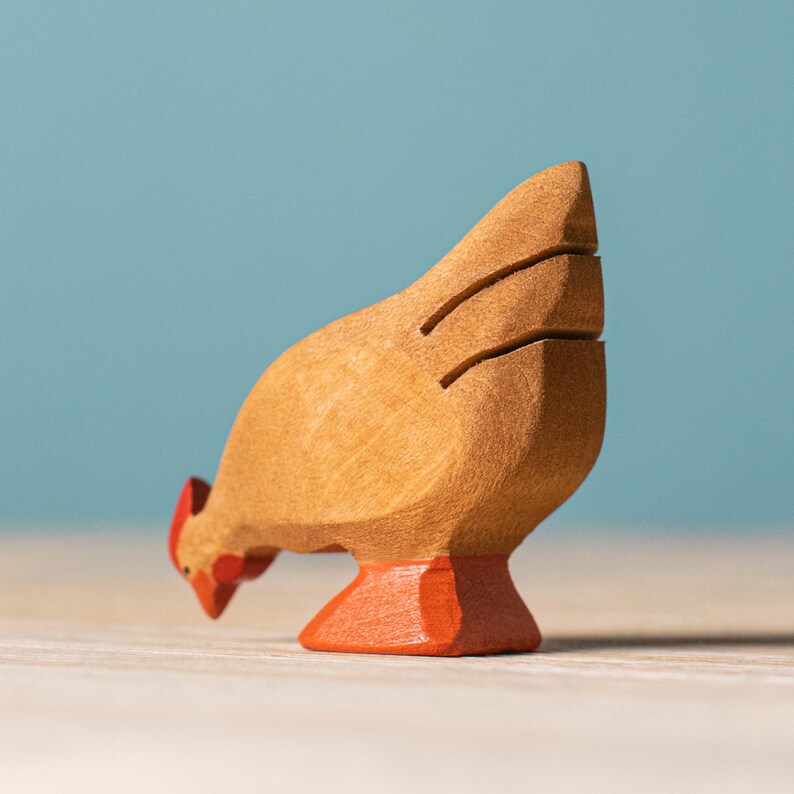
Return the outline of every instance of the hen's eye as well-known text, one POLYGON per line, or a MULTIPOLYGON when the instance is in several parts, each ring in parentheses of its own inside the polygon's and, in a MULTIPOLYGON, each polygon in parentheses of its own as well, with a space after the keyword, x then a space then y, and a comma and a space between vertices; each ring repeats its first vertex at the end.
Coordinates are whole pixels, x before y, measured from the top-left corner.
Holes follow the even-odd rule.
POLYGON ((187 566, 186 566, 182 568, 184 569, 183 570, 186 575, 189 575, 190 573, 190 568, 187 566))

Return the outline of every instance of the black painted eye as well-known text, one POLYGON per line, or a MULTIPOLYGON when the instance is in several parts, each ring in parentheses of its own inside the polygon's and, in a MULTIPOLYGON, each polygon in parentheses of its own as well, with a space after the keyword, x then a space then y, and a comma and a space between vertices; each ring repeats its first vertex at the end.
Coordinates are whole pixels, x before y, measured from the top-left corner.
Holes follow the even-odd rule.
POLYGON ((190 573, 190 568, 187 566, 186 565, 183 569, 183 570, 186 575, 189 575, 190 573))

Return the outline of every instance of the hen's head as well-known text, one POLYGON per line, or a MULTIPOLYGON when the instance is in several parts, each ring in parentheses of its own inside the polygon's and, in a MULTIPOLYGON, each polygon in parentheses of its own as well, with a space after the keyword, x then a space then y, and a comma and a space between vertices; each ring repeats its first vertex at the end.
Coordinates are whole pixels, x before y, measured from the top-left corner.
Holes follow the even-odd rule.
POLYGON ((245 580, 255 578, 263 573, 272 561, 272 557, 251 557, 230 553, 222 553, 216 544, 205 542, 204 535, 212 530, 207 525, 202 514, 212 487, 202 479, 193 477, 187 480, 178 499, 170 527, 169 544, 169 553, 174 566, 192 585, 202 606, 210 617, 218 618, 226 607, 239 584, 245 580))

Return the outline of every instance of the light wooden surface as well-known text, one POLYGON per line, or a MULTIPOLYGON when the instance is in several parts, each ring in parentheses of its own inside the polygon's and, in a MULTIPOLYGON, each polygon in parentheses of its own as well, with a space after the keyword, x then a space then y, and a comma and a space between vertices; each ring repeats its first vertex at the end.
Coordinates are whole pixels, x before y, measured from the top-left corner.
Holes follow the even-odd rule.
POLYGON ((577 532, 544 525, 512 557, 513 577, 547 637, 539 653, 520 656, 448 659, 321 654, 301 650, 295 638, 307 619, 356 574, 348 556, 281 556, 263 578, 243 589, 218 624, 205 618, 166 558, 164 536, 108 530, 10 533, 0 536, 0 791, 168 791, 647 791, 791 792, 794 779, 794 535, 577 532))

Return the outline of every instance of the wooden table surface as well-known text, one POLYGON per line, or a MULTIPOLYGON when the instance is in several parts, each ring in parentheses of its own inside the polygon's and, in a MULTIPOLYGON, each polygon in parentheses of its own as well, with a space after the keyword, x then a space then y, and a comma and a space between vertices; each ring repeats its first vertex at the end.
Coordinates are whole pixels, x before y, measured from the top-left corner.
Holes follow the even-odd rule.
POLYGON ((0 790, 12 792, 423 791, 601 791, 794 792, 794 533, 635 533, 583 531, 541 526, 513 557, 513 577, 545 634, 541 651, 527 655, 453 659, 322 654, 303 651, 294 638, 307 620, 355 575, 355 563, 346 555, 281 556, 262 579, 241 589, 220 622, 209 622, 166 558, 163 535, 117 530, 8 531, 0 536, 0 790))

